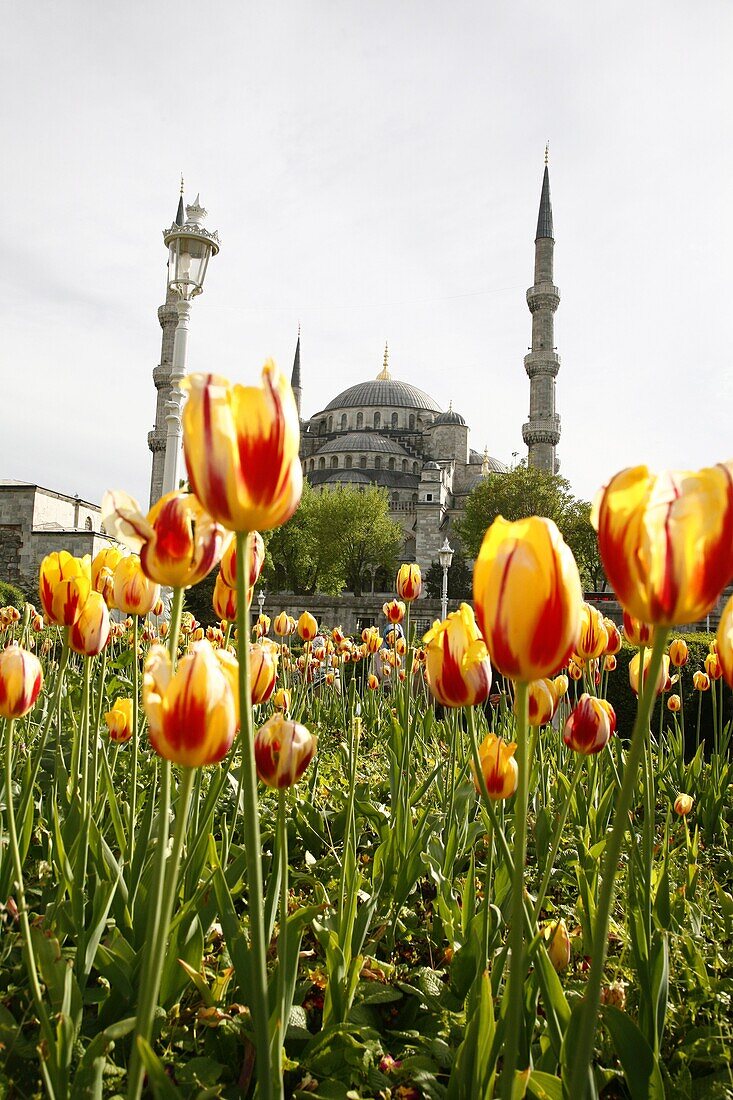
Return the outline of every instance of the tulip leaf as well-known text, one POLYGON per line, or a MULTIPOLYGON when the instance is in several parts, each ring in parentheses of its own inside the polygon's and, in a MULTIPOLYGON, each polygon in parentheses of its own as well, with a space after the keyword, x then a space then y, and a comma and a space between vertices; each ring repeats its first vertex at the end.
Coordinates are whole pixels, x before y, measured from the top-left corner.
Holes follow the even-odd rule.
POLYGON ((659 1065, 652 1050, 636 1024, 628 1014, 613 1006, 607 1005, 600 1008, 601 1017, 610 1034, 616 1054, 623 1069, 625 1078, 632 1100, 665 1100, 665 1091, 659 1065))

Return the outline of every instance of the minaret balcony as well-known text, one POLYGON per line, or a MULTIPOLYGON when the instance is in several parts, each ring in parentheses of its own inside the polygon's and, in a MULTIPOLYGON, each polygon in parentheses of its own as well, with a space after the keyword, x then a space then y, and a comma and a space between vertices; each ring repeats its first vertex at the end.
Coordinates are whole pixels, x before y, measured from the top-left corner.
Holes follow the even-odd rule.
POLYGON ((549 282, 537 284, 529 288, 526 293, 527 304, 532 313, 542 310, 549 310, 554 313, 559 306, 560 298, 560 292, 558 287, 549 282))
POLYGON ((561 431, 561 425, 560 416, 556 414, 554 416, 531 419, 522 426, 522 436, 526 445, 541 443, 546 443, 556 446, 559 442, 561 431))
POLYGON ((561 361, 560 356, 553 352, 541 350, 528 353, 524 358, 524 365, 526 373, 530 379, 543 375, 550 375, 555 378, 559 372, 561 361))

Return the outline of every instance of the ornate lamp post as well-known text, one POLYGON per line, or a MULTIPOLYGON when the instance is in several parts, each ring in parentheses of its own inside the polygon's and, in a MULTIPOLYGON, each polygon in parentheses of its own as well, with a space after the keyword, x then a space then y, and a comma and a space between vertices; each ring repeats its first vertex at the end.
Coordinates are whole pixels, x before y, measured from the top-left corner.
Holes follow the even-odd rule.
POLYGON ((259 613, 262 617, 266 596, 264 590, 260 589, 257 599, 258 604, 259 608, 259 613))
POLYGON ((454 552, 446 536, 444 543, 439 552, 439 560, 443 571, 441 605, 441 617, 444 621, 447 616, 448 588, 448 571, 451 565, 454 552))
POLYGON ((184 395, 179 385, 185 374, 187 342, 192 299, 203 291, 203 284, 210 257, 217 254, 220 246, 217 232, 205 229, 202 224, 208 212, 200 205, 198 194, 193 204, 186 206, 186 222, 182 225, 175 221, 163 234, 165 243, 169 250, 168 273, 168 285, 177 295, 178 324, 175 331, 171 375, 171 395, 166 404, 166 436, 163 495, 178 487, 182 431, 181 413, 184 395))

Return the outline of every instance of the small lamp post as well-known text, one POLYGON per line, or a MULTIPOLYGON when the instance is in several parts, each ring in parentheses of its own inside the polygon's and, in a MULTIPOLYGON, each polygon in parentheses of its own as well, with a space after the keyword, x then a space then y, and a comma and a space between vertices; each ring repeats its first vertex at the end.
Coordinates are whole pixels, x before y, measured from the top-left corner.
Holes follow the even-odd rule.
POLYGON ((439 552, 439 560, 443 571, 441 605, 441 619, 445 620, 447 616, 448 588, 448 571, 452 562, 454 552, 446 536, 444 543, 439 552))
POLYGON ((181 415, 183 395, 179 385, 185 374, 188 331, 192 299, 202 292, 209 259, 218 253, 220 246, 217 232, 204 229, 203 224, 207 211, 200 205, 198 194, 195 203, 186 206, 186 221, 182 217, 182 199, 179 208, 179 215, 168 230, 163 231, 164 241, 169 250, 168 271, 168 286, 177 293, 178 324, 175 331, 171 375, 171 393, 166 405, 166 423, 167 427, 163 484, 163 495, 178 487, 182 431, 181 415))
POLYGON ((266 596, 264 590, 260 589, 257 599, 258 604, 259 608, 259 613, 262 617, 266 596))

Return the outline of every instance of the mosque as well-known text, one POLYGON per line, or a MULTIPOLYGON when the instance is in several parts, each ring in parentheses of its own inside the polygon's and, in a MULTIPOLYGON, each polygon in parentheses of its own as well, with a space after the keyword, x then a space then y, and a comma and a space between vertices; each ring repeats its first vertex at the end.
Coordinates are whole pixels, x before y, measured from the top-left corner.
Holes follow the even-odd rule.
MULTIPOLYGON (((417 561, 425 571, 437 559, 439 550, 478 481, 490 473, 504 473, 508 469, 499 459, 471 448, 467 421, 452 406, 444 411, 432 397, 415 386, 392 376, 386 346, 382 368, 375 378, 357 383, 332 398, 321 411, 301 422, 301 457, 305 476, 314 487, 375 484, 387 490, 391 515, 404 529, 403 561, 417 561)), ((553 227, 548 168, 545 162, 535 246, 534 284, 526 293, 532 320, 532 347, 523 362, 530 381, 530 414, 522 429, 530 464, 554 472, 560 467, 555 453, 560 436, 560 419, 555 410, 555 380, 561 363, 554 347, 554 314, 561 298, 553 280, 553 227)), ((300 412, 302 392, 299 336, 291 381, 300 412)))

